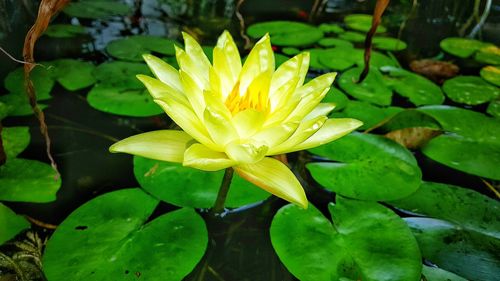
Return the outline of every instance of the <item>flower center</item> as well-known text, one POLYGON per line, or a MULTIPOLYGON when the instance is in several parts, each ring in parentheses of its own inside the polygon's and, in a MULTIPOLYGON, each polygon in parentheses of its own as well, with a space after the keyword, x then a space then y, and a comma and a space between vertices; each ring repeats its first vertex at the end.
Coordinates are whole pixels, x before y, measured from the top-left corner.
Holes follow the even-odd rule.
POLYGON ((238 81, 233 88, 231 92, 227 97, 225 101, 226 106, 233 116, 242 111, 249 109, 253 109, 260 112, 266 112, 269 107, 268 91, 263 87, 255 87, 249 86, 245 94, 241 95, 239 91, 240 82, 238 81))

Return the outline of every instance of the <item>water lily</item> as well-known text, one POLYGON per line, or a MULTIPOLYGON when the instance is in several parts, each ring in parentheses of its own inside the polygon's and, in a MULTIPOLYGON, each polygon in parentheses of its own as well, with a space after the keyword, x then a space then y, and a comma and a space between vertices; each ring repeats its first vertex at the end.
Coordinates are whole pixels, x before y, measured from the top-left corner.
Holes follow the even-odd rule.
POLYGON ((288 60, 276 69, 269 34, 265 36, 256 43, 243 65, 237 47, 227 30, 219 38, 213 52, 213 65, 207 58, 199 44, 190 35, 183 33, 185 49, 176 48, 176 56, 180 69, 177 70, 162 60, 152 55, 143 56, 156 78, 143 75, 136 76, 145 85, 156 102, 182 130, 159 130, 132 136, 116 143, 110 147, 110 152, 123 152, 159 160, 181 163, 186 166, 207 171, 214 171, 232 167, 241 177, 277 196, 306 208, 307 199, 300 183, 286 165, 271 156, 307 149, 329 142, 349 133, 363 124, 359 120, 345 118, 330 119, 326 116, 334 108, 334 104, 320 103, 334 81, 336 73, 324 74, 304 84, 309 64, 309 54, 304 52, 288 60))

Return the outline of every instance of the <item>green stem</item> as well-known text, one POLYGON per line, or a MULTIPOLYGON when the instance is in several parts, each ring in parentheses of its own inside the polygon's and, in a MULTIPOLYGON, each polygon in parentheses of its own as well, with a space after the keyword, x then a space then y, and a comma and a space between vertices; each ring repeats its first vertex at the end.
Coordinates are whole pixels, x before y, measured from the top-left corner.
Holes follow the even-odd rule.
POLYGON ((221 214, 224 210, 224 205, 230 186, 234 171, 232 168, 226 168, 224 175, 214 206, 212 210, 212 214, 216 215, 221 214))

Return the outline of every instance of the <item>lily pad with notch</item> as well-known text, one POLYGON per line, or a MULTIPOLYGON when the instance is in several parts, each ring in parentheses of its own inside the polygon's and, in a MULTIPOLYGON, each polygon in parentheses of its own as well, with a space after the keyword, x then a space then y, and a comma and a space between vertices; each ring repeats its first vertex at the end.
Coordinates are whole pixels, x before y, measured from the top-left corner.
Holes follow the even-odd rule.
POLYGON ((381 123, 385 120, 389 119, 403 110, 403 108, 397 107, 380 107, 363 101, 349 100, 341 112, 335 112, 331 114, 332 117, 339 118, 352 118, 357 119, 363 122, 363 126, 357 129, 361 131, 369 129, 381 123))
MULTIPOLYGON (((34 114, 33 110, 26 95, 19 94, 13 93, 8 93, 10 94, 0 96, 0 102, 7 105, 8 109, 6 113, 8 117, 9 116, 26 116, 34 114)), ((37 102, 39 109, 43 110, 49 106, 41 102, 37 102)))
POLYGON ((207 229, 203 220, 194 210, 186 208, 167 213, 148 221, 159 202, 138 188, 121 190, 105 194, 89 201, 70 214, 57 229, 48 241, 43 258, 44 271, 48 279, 53 281, 66 280, 70 276, 76 280, 137 280, 137 275, 146 280, 153 280, 159 277, 166 280, 181 280, 191 272, 204 255, 208 241, 207 229))
POLYGON ((458 76, 453 78, 446 81, 443 85, 443 90, 448 97, 455 102, 470 105, 476 105, 485 103, 490 101, 499 96, 500 96, 500 88, 494 86, 488 83, 481 78, 477 76, 458 76))
MULTIPOLYGON (((182 207, 207 208, 213 207, 224 173, 223 171, 212 172, 208 172, 182 166, 182 164, 160 161, 134 156, 134 174, 140 185, 143 188, 149 193, 163 201, 182 207)), ((269 193, 241 178, 235 173, 228 196, 224 206, 231 207, 239 207, 264 200, 270 196, 269 193)))
POLYGON ((313 178, 325 188, 341 195, 356 199, 377 201, 384 200, 394 200, 406 197, 416 191, 420 187, 422 174, 413 154, 408 150, 393 141, 377 135, 356 133, 351 134, 333 142, 308 150, 309 152, 324 158, 330 162, 313 162, 306 165, 313 178))
POLYGON ((373 47, 380 50, 393 51, 399 51, 403 50, 407 48, 407 44, 403 41, 395 38, 387 37, 374 37, 373 40, 373 47))
POLYGON ((313 205, 305 210, 291 204, 283 207, 279 210, 273 219, 270 230, 273 247, 286 268, 297 278, 304 281, 359 280, 377 281, 400 280, 415 281, 420 280, 421 262, 417 243, 403 220, 391 211, 375 202, 363 202, 338 196, 336 205, 330 204, 329 208, 333 220, 333 224, 319 211, 313 205))
POLYGON ((500 65, 500 48, 496 46, 487 46, 482 48, 475 54, 474 59, 479 62, 487 64, 498 65, 500 65))
POLYGON ((346 31, 346 32, 339 34, 339 38, 345 40, 350 41, 356 43, 360 43, 365 41, 365 39, 366 35, 358 32, 350 31, 346 31))
POLYGON ((480 49, 484 47, 492 46, 492 44, 473 39, 456 37, 450 37, 443 39, 440 43, 440 47, 446 52, 458 57, 463 58, 467 58, 471 56, 475 53, 480 49))
POLYGON ((271 37, 271 43, 278 46, 284 46, 299 47, 310 46, 322 38, 323 38, 323 31, 316 27, 304 23, 289 21, 270 21, 266 22, 262 22, 253 24, 249 26, 246 32, 251 38, 257 39, 263 36, 267 33, 269 33, 271 37))
POLYGON ((366 78, 360 83, 357 82, 363 69, 360 67, 356 67, 342 73, 338 81, 339 85, 346 93, 359 100, 370 102, 377 105, 387 106, 391 104, 392 92, 386 85, 382 75, 378 69, 374 68, 370 68, 369 72, 366 78))
POLYGON ((54 79, 66 89, 70 91, 74 91, 82 89, 90 86, 94 84, 96 80, 93 74, 95 67, 91 62, 84 61, 72 59, 58 59, 60 60, 51 61, 47 63, 51 68, 51 73, 54 79))
POLYGON ((334 33, 339 34, 345 32, 345 31, 339 24, 327 23, 322 23, 317 27, 325 33, 334 33))
MULTIPOLYGON (((51 70, 42 63, 36 67, 30 72, 30 77, 36 90, 37 101, 41 101, 50 99, 51 97, 50 93, 55 83, 51 70)), ((13 94, 27 96, 24 81, 24 69, 20 67, 9 73, 4 80, 4 84, 5 88, 13 94)))
POLYGON ((487 67, 483 67, 480 71, 480 76, 486 81, 490 83, 499 87, 500 87, 500 67, 496 66, 485 66, 487 67))
MULTIPOLYGON (((364 14, 352 14, 345 16, 344 21, 347 27, 353 30, 360 31, 365 33, 369 31, 372 25, 373 16, 372 15, 364 14)), ((379 25, 377 28, 376 33, 383 33, 387 31, 387 30, 383 25, 379 25)))
POLYGON ((171 56, 175 55, 175 45, 180 45, 175 40, 149 35, 137 35, 112 41, 106 46, 107 53, 116 58, 122 60, 138 62, 142 62, 143 60, 142 55, 154 52, 159 54, 171 56))

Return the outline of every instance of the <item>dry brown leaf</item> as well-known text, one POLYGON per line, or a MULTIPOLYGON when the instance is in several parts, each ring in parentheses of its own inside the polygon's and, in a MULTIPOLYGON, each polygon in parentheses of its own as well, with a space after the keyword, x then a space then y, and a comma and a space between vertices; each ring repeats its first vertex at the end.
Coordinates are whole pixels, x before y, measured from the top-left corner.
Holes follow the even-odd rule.
POLYGON ((385 137, 395 141, 407 148, 412 149, 416 149, 421 147, 428 143, 431 139, 441 134, 442 132, 441 130, 423 127, 413 127, 411 128, 406 128, 398 130, 393 131, 386 134, 385 133, 385 137))

